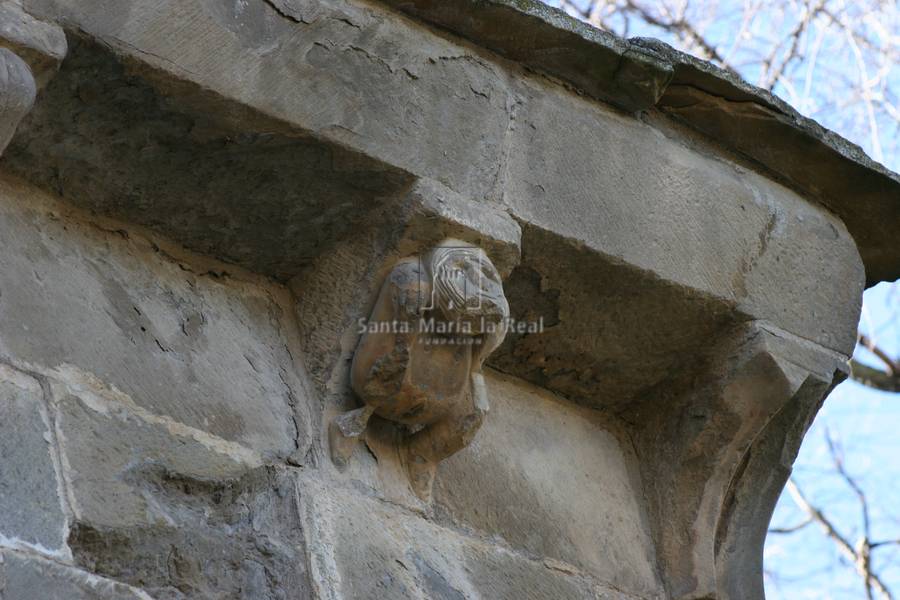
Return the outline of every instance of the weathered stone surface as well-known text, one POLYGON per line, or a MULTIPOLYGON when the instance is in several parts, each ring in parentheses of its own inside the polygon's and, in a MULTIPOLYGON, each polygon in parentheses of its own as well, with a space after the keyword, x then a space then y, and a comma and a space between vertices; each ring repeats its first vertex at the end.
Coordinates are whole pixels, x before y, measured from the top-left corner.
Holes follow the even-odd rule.
POLYGON ((131 64, 121 61, 101 45, 74 38, 69 58, 42 94, 42 100, 28 118, 6 160, 7 167, 90 210, 135 221, 178 240, 194 250, 219 257, 266 275, 286 280, 308 266, 311 260, 347 235, 407 187, 410 178, 398 170, 340 148, 329 146, 277 121, 246 115, 247 110, 214 111, 208 98, 199 109, 172 100, 173 89, 154 89, 131 64))
POLYGON ((540 389, 492 372, 486 379, 492 405, 481 431, 468 448, 441 465, 435 484, 436 510, 458 525, 501 537, 508 544, 532 555, 549 557, 577 566, 620 589, 648 598, 659 592, 661 584, 657 579, 649 522, 644 511, 637 459, 621 424, 603 421, 595 411, 580 409, 540 389))
POLYGON ((58 480, 53 453, 51 426, 42 387, 37 379, 0 363, 0 470, 0 539, 7 543, 28 545, 53 554, 65 555, 65 539, 67 531, 66 515, 63 510, 62 486, 58 480))
POLYGON ((278 468, 260 466, 259 456, 250 450, 142 411, 120 395, 72 372, 64 372, 65 381, 51 380, 60 449, 74 515, 67 541, 76 564, 93 572, 140 587, 158 600, 167 599, 223 597, 252 600, 309 598, 304 559, 302 531, 293 482, 278 468))
MULTIPOLYGON (((214 90, 237 106, 278 117, 275 130, 314 132, 326 154, 340 144, 365 155, 359 164, 393 164, 403 184, 382 186, 376 194, 349 203, 348 213, 332 213, 309 233, 306 212, 247 210, 240 184, 203 200, 201 213, 225 211, 229 216, 216 227, 199 227, 190 213, 169 210, 182 191, 196 196, 196 189, 176 189, 165 198, 140 193, 141 202, 123 202, 114 195, 82 184, 84 160, 75 165, 51 148, 49 166, 36 158, 47 155, 44 135, 69 125, 44 123, 70 102, 60 95, 58 108, 30 118, 8 160, 11 167, 48 187, 63 173, 65 194, 98 209, 139 219, 203 250, 283 278, 296 274, 290 286, 300 298, 301 327, 311 350, 311 370, 326 383, 342 345, 353 346, 352 329, 387 263, 418 251, 402 239, 411 232, 424 240, 424 226, 406 225, 408 199, 430 184, 420 181, 409 194, 402 174, 432 177, 470 208, 495 214, 504 208, 530 231, 526 278, 537 273, 544 290, 572 289, 560 298, 562 316, 555 331, 511 347, 505 356, 519 362, 514 369, 499 354, 492 364, 591 405, 622 402, 660 383, 727 321, 760 317, 796 334, 844 351, 854 338, 853 325, 826 316, 858 301, 857 250, 841 224, 785 188, 715 154, 716 150, 670 123, 643 122, 621 115, 546 82, 530 78, 491 57, 466 53, 473 61, 510 73, 490 80, 506 98, 501 106, 490 101, 478 118, 462 107, 442 111, 442 118, 465 126, 484 118, 479 135, 493 140, 495 122, 503 125, 502 142, 485 154, 473 138, 459 144, 463 130, 450 133, 412 117, 401 128, 381 102, 383 95, 418 103, 431 72, 453 62, 434 59, 435 49, 449 50, 449 43, 373 7, 335 1, 326 5, 302 2, 278 5, 298 22, 262 7, 224 19, 211 5, 195 5, 170 40, 150 36, 146 51, 171 62, 146 57, 158 72, 142 68, 108 76, 110 91, 124 84, 153 96, 165 89, 167 110, 156 118, 197 128, 198 93, 189 93, 172 81, 184 78, 214 90), (344 52, 313 68, 282 68, 298 43, 317 48, 339 40, 391 63, 392 77, 368 84, 368 72, 349 60, 357 51, 344 52), (360 122, 325 128, 322 119, 349 95, 347 88, 328 84, 340 69, 351 70, 340 83, 373 94, 341 113, 360 122), (204 33, 225 48, 201 60, 174 47, 204 22, 204 33), (267 82, 266 93, 234 77, 233 71, 256 73, 267 82), (636 296, 649 310, 666 309, 666 315, 647 325, 645 311, 630 309, 636 296), (281 91, 295 75, 311 93, 301 97, 281 91), (477 175, 456 169, 458 162, 494 167, 477 175), (610 363, 617 385, 600 385, 599 373, 610 363), (827 282, 844 275, 851 283, 835 294, 827 282), (570 273, 559 267, 573 251, 581 257, 570 273), (605 323, 604 344, 584 322, 605 323), (803 269, 793 269, 795 255, 817 257, 803 269), (281 50, 266 55, 250 51, 264 42, 281 50), (649 369, 638 363, 649 345, 654 347, 649 369), (440 139, 443 157, 433 157, 431 139, 440 139), (282 75, 270 85, 262 73, 279 71, 282 75), (233 34, 226 25, 256 23, 233 34), (333 295, 348 299, 344 304, 322 300, 333 295), (400 75, 403 68, 412 69, 417 78, 400 75), (387 30, 395 34, 390 43, 381 41, 387 30), (227 54, 235 64, 217 64, 227 54), (317 96, 316 111, 305 103, 317 96), (228 74, 215 74, 208 61, 228 74)), ((90 34, 135 43, 173 7, 122 12, 125 23, 112 23, 100 10, 48 1, 31 9, 78 20, 90 34)), ((478 89, 483 83, 470 68, 444 74, 443 84, 478 89)), ((120 172, 132 172, 147 135, 134 135, 134 151, 121 153, 120 172)), ((255 158, 232 171, 243 181, 258 167, 255 158)), ((346 180, 330 172, 317 172, 298 181, 346 180)), ((87 171, 108 173, 109 157, 100 156, 87 171)), ((266 198, 291 198, 279 187, 265 190, 266 198)), ((70 71, 65 67, 54 83, 62 91, 70 71)), ((78 80, 78 49, 71 60, 71 77, 78 80)), ((457 102, 453 94, 431 91, 442 102, 457 102)), ((109 118, 109 110, 98 110, 93 119, 109 118)), ((209 173, 225 164, 209 159, 209 173)), ((207 149, 192 146, 193 155, 207 155, 207 149)), ((262 156, 252 143, 247 156, 262 156)), ((93 49, 93 60, 110 61, 93 49)), ((233 129, 220 124, 220 138, 233 129)), ((161 145, 181 146, 177 137, 161 145)), ((286 143, 285 158, 297 151, 286 143)), ((95 127, 81 135, 92 140, 95 127)))
POLYGON ((466 447, 476 435, 490 404, 483 374, 483 363, 502 342, 508 329, 509 309, 499 273, 483 249, 455 238, 447 238, 424 254, 400 260, 386 278, 360 338, 351 366, 351 388, 364 405, 333 419, 329 429, 332 459, 340 468, 346 465, 351 453, 346 441, 364 436, 368 420, 374 415, 408 428, 398 446, 413 489, 422 500, 429 500, 437 464, 466 447))
POLYGON ((488 194, 495 180, 507 121, 496 117, 508 111, 505 78, 500 70, 474 52, 434 36, 423 37, 422 32, 381 7, 363 3, 298 0, 242 4, 206 0, 189 4, 168 0, 149 5, 139 1, 118 2, 114 12, 103 5, 66 0, 38 0, 25 3, 28 10, 50 20, 76 22, 84 33, 107 41, 127 56, 140 47, 140 61, 164 73, 173 69, 193 83, 260 112, 400 168, 436 179, 469 197, 480 198, 488 194), (166 37, 152 34, 161 26, 168 30, 166 37))
POLYGON ((501 207, 483 203, 474 203, 435 181, 427 179, 418 179, 402 202, 406 212, 396 216, 405 220, 402 236, 397 245, 396 253, 401 256, 411 256, 433 246, 445 238, 455 238, 476 245, 485 251, 502 275, 507 276, 521 259, 521 228, 518 222, 501 207))
POLYGON ((0 179, 0 324, 0 355, 49 370, 73 367, 113 386, 145 410, 231 441, 239 442, 265 455, 305 454, 309 441, 306 391, 289 348, 292 334, 283 320, 289 313, 273 286, 244 283, 219 270, 194 271, 185 263, 169 257, 158 245, 141 237, 68 220, 46 196, 10 178, 0 179))
POLYGON ((900 252, 893 242, 900 219, 900 177, 866 155, 861 148, 799 113, 781 99, 720 68, 676 50, 658 40, 643 38, 624 40, 590 26, 538 0, 385 0, 386 4, 437 25, 507 57, 562 80, 593 97, 633 111, 656 106, 723 144, 754 160, 836 213, 844 222, 860 248, 869 284, 900 278, 900 252))
POLYGON ((768 169, 800 191, 801 195, 821 203, 839 217, 853 236, 866 267, 867 286, 900 278, 900 257, 894 240, 900 220, 900 176, 873 160, 857 145, 801 115, 783 100, 720 69, 659 42, 659 40, 633 39, 634 44, 652 51, 674 66, 674 77, 657 105, 663 111, 768 169))
POLYGON ((738 327, 700 358, 708 365, 701 378, 691 377, 662 389, 626 418, 633 426, 636 451, 641 458, 641 472, 663 580, 670 598, 763 598, 762 547, 770 515, 790 470, 802 436, 845 363, 845 357, 756 322, 738 327))
POLYGON ((24 11, 17 0, 1 0, 0 5, 0 47, 5 47, 14 52, 28 64, 37 82, 39 88, 53 75, 61 60, 66 56, 67 44, 65 34, 59 25, 38 20, 24 11))
POLYGON ((28 65, 18 56, 7 48, 0 47, 0 156, 4 152, 20 121, 32 106, 36 92, 36 85, 28 65))
POLYGON ((383 599, 511 599, 520 600, 606 598, 613 600, 628 600, 639 597, 612 586, 560 561, 534 560, 521 553, 443 528, 393 505, 360 495, 350 489, 325 489, 301 478, 299 486, 310 543, 311 564, 317 592, 324 598, 383 599))
POLYGON ((98 576, 92 573, 54 562, 38 555, 0 548, 0 598, 7 600, 39 599, 44 600, 155 600, 141 590, 98 576))
POLYGON ((147 494, 165 508, 172 520, 169 524, 150 527, 132 527, 112 530, 77 524, 69 538, 77 563, 94 572, 141 587, 157 600, 196 598, 226 598, 238 600, 306 600, 312 597, 307 572, 302 525, 299 516, 293 480, 277 470, 261 468, 236 479, 213 481, 162 471, 145 479, 147 494))
MULTIPOLYGON (((573 95, 553 85, 530 85, 523 98, 518 86, 523 82, 536 82, 495 59, 451 44, 371 6, 352 3, 281 2, 280 13, 262 2, 251 11, 223 13, 220 7, 198 3, 181 13, 169 4, 120 11, 118 19, 111 19, 102 8, 55 0, 34 0, 29 8, 49 18, 64 18, 78 22, 85 32, 114 44, 125 54, 134 54, 133 45, 143 49, 139 57, 160 70, 133 69, 165 93, 170 107, 185 111, 221 106, 221 99, 210 100, 182 81, 212 89, 235 104, 224 113, 242 108, 278 118, 277 124, 266 121, 268 128, 309 132, 336 145, 350 147, 382 165, 391 164, 401 171, 438 180, 469 199, 512 197, 520 191, 514 186, 506 190, 507 160, 515 159, 522 144, 516 130, 530 136, 530 148, 555 147, 564 133, 579 129, 542 129, 535 133, 521 125, 520 113, 533 103, 540 112, 547 104, 562 107, 575 102, 573 95), (218 50, 213 56, 185 53, 182 48, 199 44, 197 36, 218 50), (170 17, 178 25, 168 37, 153 36, 147 33, 170 17), (371 82, 373 62, 387 69, 387 75, 371 82), (386 107, 386 98, 396 99, 405 110, 386 107), (440 139, 441 155, 435 155, 431 139, 440 139), (311 90, 301 96, 288 91, 287 87, 311 90), (279 48, 279 52, 256 53, 258 47, 279 48), (246 73, 255 73, 254 83, 247 82, 246 73), (325 53, 317 63, 312 57, 318 53, 325 53), (469 98, 472 89, 482 92, 469 98)), ((102 193, 88 201, 77 180, 68 185, 77 200, 121 212, 127 208, 110 206, 102 193)), ((207 235, 161 222, 158 216, 134 214, 158 226, 173 228, 192 244, 207 235)), ((579 183, 580 199, 589 190, 615 182, 603 170, 579 183)), ((565 164, 582 173, 592 173, 594 152, 580 152, 565 164)), ((249 260, 224 243, 202 242, 206 251, 213 250, 233 260, 249 260)), ((557 171, 534 167, 531 185, 547 187, 557 171)), ((281 219, 289 211, 253 215, 256 223, 268 218, 269 225, 283 230, 281 219)), ((296 274, 302 257, 296 257, 291 265, 277 267, 282 275, 296 274)), ((879 223, 896 223, 896 213, 878 210, 879 223)), ((259 136, 263 122, 238 131, 243 135, 259 136)), ((643 143, 623 137, 625 148, 643 149, 643 143)), ((44 151, 39 141, 20 160, 44 151)), ((377 194, 383 198, 397 192, 388 184, 377 194)), ((260 147, 248 147, 242 157, 257 155, 260 147)), ((33 176, 51 186, 50 173, 33 176)), ((315 253, 324 240, 307 249, 306 254, 315 253)), ((127 153, 120 160, 140 162, 127 153)), ((197 148, 200 155, 209 155, 209 148, 197 148)), ((226 130, 217 139, 236 133, 226 130)), ((520 216, 526 220, 534 206, 520 216)), ((314 172, 304 179, 319 179, 314 172)), ((601 112, 598 104, 585 102, 601 112)), ((666 261, 661 254, 654 261, 666 261)))
MULTIPOLYGON (((855 340, 855 325, 826 317, 856 303, 861 292, 857 251, 852 239, 838 219, 808 204, 795 193, 738 165, 726 163, 687 145, 671 131, 609 112, 574 96, 554 97, 537 90, 518 112, 513 144, 522 150, 509 157, 506 199, 516 216, 529 225, 582 244, 610 263, 631 265, 659 279, 721 301, 751 315, 767 315, 781 327, 830 348, 848 351, 855 340), (849 283, 841 290, 832 289, 830 276, 849 283), (809 302, 816 304, 818 316, 811 316, 809 302), (804 258, 805 269, 791 268, 804 258), (560 177, 547 178, 546 173, 561 173, 560 177)), ((525 246, 523 252, 537 263, 544 248, 525 246)))
POLYGON ((673 66, 655 54, 610 33, 591 26, 537 0, 443 0, 384 0, 384 3, 460 35, 515 61, 559 79, 594 97, 632 111, 647 109, 656 104, 673 75, 673 66))
MULTIPOLYGON (((56 451, 6 499, 50 491, 52 458, 58 455, 63 509, 45 506, 47 528, 29 529, 33 515, 11 511, 0 517, 1 542, 23 552, 59 551, 56 557, 162 598, 590 598, 760 598, 760 548, 768 516, 806 425, 852 347, 863 276, 855 237, 872 281, 896 268, 897 246, 884 240, 896 215, 896 178, 755 90, 647 41, 610 38, 529 1, 479 0, 480 12, 460 13, 465 1, 390 0, 387 4, 475 41, 479 47, 406 18, 389 6, 366 0, 238 0, 82 2, 75 0, 23 0, 25 12, 67 27, 71 50, 18 128, 31 97, 20 93, 7 129, 17 131, 0 165, 0 360, 45 386, 0 387, 0 402, 24 423, 9 454, 56 451), (447 236, 482 247, 501 271, 513 318, 543 321, 544 333, 515 333, 492 356, 488 389, 498 394, 475 443, 442 465, 433 502, 414 497, 402 472, 398 428, 382 418, 343 472, 324 459, 326 423, 339 411, 358 406, 349 375, 360 318, 371 314, 376 292, 397 260, 417 255, 447 236), (859 221, 843 214, 855 185, 863 196, 859 221), (141 226, 211 257, 204 258, 148 233, 141 226)), ((50 598, 132 592, 52 562, 67 574, 41 583, 50 598)))
POLYGON ((63 374, 67 381, 52 380, 58 438, 75 521, 97 528, 119 528, 175 524, 174 518, 142 488, 142 480, 163 474, 209 482, 233 480, 261 464, 259 455, 249 449, 178 424, 166 417, 153 417, 134 407, 131 399, 104 388, 101 384, 80 373, 68 371, 63 374))
POLYGON ((323 386, 328 385, 332 391, 349 390, 348 382, 349 362, 359 337, 358 319, 366 316, 385 276, 398 260, 424 252, 445 238, 455 238, 482 247, 504 277, 518 264, 521 254, 521 229, 517 221, 499 206, 472 202, 438 182, 419 178, 392 210, 380 210, 352 236, 335 244, 328 253, 318 258, 311 268, 291 280, 289 286, 297 298, 296 311, 311 373, 323 386), (335 297, 343 299, 338 303, 329 300, 335 297))
POLYGON ((673 137, 675 132, 603 111, 581 98, 546 98, 539 93, 519 110, 514 136, 522 150, 509 159, 508 198, 512 213, 523 221, 522 262, 506 284, 514 318, 545 320, 544 333, 510 337, 490 364, 583 403, 617 410, 682 372, 704 368, 693 358, 732 323, 758 318, 838 352, 849 353, 855 342, 855 321, 841 316, 859 308, 863 279, 855 243, 839 220, 789 190, 746 169, 699 153, 673 137), (554 178, 543 178, 544 172, 565 174, 554 178), (845 283, 836 290, 835 278, 845 283))

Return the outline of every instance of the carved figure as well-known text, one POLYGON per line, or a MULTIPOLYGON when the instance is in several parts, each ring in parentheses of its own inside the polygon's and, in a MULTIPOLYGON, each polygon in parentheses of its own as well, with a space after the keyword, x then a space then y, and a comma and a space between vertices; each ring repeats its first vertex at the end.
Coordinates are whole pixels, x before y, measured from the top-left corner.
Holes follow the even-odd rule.
POLYGON ((413 490, 422 499, 429 499, 437 463, 469 445, 489 408, 482 370, 485 360, 502 342, 506 333, 509 310, 498 271, 481 248, 455 239, 446 239, 423 256, 404 259, 396 264, 384 283, 369 320, 359 322, 362 333, 351 367, 351 385, 365 406, 335 418, 330 433, 333 460, 340 466, 347 463, 354 443, 363 433, 372 414, 406 426, 407 432, 401 451, 413 490))

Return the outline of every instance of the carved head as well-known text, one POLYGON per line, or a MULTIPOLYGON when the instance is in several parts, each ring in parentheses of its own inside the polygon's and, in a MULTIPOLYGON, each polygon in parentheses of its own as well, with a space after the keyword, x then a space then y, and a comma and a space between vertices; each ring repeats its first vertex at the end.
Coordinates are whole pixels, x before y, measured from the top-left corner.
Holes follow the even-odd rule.
POLYGON ((439 308, 447 320, 453 321, 470 322, 474 333, 480 333, 481 322, 498 323, 509 316, 509 306, 504 294, 500 274, 484 251, 474 245, 458 240, 450 238, 440 243, 429 254, 427 260, 428 271, 432 279, 434 305, 439 308))

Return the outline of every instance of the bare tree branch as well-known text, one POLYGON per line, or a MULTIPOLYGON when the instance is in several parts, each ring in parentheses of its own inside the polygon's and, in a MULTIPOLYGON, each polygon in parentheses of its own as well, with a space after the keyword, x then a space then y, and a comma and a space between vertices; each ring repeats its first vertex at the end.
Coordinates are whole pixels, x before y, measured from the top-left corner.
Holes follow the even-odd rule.
POLYGON ((863 364, 851 358, 850 363, 851 371, 850 378, 855 381, 861 384, 878 390, 895 393, 900 392, 900 377, 890 375, 882 371, 863 364))
POLYGON ((787 38, 790 42, 790 46, 786 55, 779 65, 772 71, 772 67, 781 46, 780 42, 775 46, 763 65, 763 74, 764 80, 761 86, 772 91, 785 72, 789 64, 799 57, 799 43, 811 22, 823 9, 828 0, 820 0, 813 6, 807 5, 807 10, 792 31, 788 34, 787 38))
POLYGON ((782 528, 772 528, 768 529, 768 533, 777 534, 790 534, 800 530, 804 528, 813 522, 813 518, 808 518, 796 525, 782 528))
POLYGON ((801 491, 793 479, 789 479, 786 488, 797 506, 822 528, 827 537, 834 541, 839 550, 853 565, 855 569, 865 583, 867 598, 874 598, 873 591, 877 591, 884 600, 893 600, 893 595, 878 575, 871 570, 871 546, 865 536, 857 546, 852 545, 836 528, 823 512, 811 504, 801 491))
POLYGON ((867 336, 859 333, 858 340, 859 344, 867 349, 884 364, 886 370, 879 370, 861 363, 853 358, 850 362, 851 372, 851 379, 872 388, 889 392, 900 392, 900 364, 881 349, 867 336))
POLYGON ((894 360, 885 352, 878 347, 870 338, 865 335, 860 333, 858 336, 858 341, 862 346, 866 348, 882 361, 887 368, 887 373, 890 375, 895 375, 900 372, 900 363, 894 360))

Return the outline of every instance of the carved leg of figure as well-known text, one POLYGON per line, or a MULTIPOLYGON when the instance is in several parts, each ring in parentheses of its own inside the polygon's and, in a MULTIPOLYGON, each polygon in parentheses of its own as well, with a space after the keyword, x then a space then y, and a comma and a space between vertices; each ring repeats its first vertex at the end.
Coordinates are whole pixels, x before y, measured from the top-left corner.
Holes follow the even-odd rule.
POLYGON ((364 433, 369 420, 376 408, 367 405, 335 417, 329 426, 329 438, 332 461, 338 468, 343 469, 349 461, 357 441, 364 433))
POLYGON ((412 489, 421 500, 430 501, 433 482, 437 466, 439 462, 454 454, 469 444, 482 424, 485 411, 475 406, 468 413, 460 415, 452 415, 412 435, 406 442, 404 455, 412 489))

